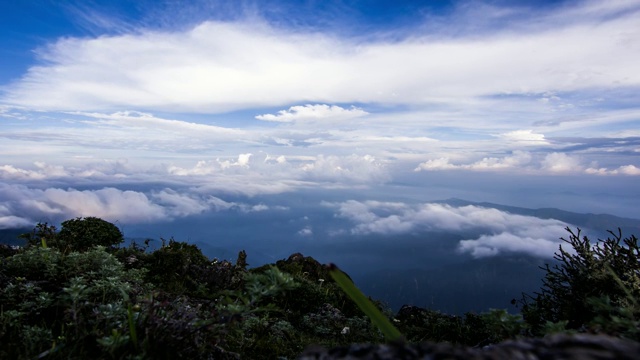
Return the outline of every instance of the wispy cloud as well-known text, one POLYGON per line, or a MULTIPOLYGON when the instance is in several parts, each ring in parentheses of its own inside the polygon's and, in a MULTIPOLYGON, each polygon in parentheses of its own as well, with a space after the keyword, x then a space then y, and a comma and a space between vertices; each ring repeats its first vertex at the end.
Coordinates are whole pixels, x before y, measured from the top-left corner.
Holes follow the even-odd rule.
POLYGON ((262 24, 208 21, 186 31, 169 33, 152 31, 87 39, 71 38, 61 39, 40 52, 47 65, 33 66, 22 79, 8 87, 1 102, 45 110, 102 110, 118 108, 154 109, 194 112, 217 112, 261 106, 272 106, 312 100, 334 103, 353 103, 422 104, 457 101, 469 98, 495 95, 577 91, 583 89, 640 86, 634 60, 640 56, 640 47, 630 46, 638 41, 638 11, 629 11, 611 16, 574 18, 572 22, 542 30, 525 32, 498 31, 480 40, 476 38, 436 39, 416 32, 402 41, 372 41, 363 43, 318 33, 291 33, 262 24))

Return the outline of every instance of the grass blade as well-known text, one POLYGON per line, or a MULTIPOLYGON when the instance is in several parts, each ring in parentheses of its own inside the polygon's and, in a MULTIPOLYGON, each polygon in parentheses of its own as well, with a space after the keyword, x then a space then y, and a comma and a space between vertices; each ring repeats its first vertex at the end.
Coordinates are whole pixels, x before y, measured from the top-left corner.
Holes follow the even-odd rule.
POLYGON ((355 285, 335 264, 329 264, 329 273, 336 282, 342 289, 372 321, 380 330, 388 341, 403 341, 403 336, 399 331, 387 318, 355 285))

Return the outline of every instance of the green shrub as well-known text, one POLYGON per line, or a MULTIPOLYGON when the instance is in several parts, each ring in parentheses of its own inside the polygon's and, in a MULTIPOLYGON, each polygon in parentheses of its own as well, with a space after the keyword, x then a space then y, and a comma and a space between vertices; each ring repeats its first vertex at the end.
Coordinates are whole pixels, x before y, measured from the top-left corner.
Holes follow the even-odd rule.
POLYGON ((111 223, 96 217, 86 217, 73 219, 62 222, 60 231, 57 237, 59 242, 71 250, 78 251, 83 251, 97 245, 107 247, 115 246, 123 242, 124 238, 122 233, 115 225, 111 223))
POLYGON ((621 230, 616 233, 609 231, 611 236, 604 240, 598 240, 594 245, 587 236, 582 236, 579 228, 576 233, 567 228, 570 235, 568 239, 561 239, 572 248, 567 250, 561 245, 554 257, 559 263, 553 266, 547 264, 544 269, 546 273, 541 290, 532 296, 525 294, 522 299, 522 313, 534 332, 540 335, 544 333, 544 329, 558 323, 565 324, 567 328, 582 331, 602 331, 617 335, 623 334, 637 339, 640 310, 636 299, 640 298, 640 249, 637 238, 633 235, 623 238, 621 230))
POLYGON ((115 225, 111 223, 96 217, 88 217, 82 218, 78 218, 65 221, 61 223, 61 228, 59 232, 55 226, 44 223, 38 223, 31 233, 22 234, 20 238, 25 239, 29 247, 51 247, 56 248, 66 253, 72 251, 85 251, 94 246, 103 246, 109 248, 118 245, 124 241, 124 237, 122 233, 115 225))
MULTIPOLYGON (((237 289, 242 286, 243 275, 245 271, 242 266, 235 266, 228 261, 212 261, 207 258, 196 245, 180 242, 171 238, 167 243, 163 238, 163 246, 147 256, 137 256, 135 260, 143 260, 144 266, 148 269, 147 276, 147 281, 156 284, 159 288, 172 293, 213 299, 219 291, 237 289)), ((244 251, 240 251, 239 258, 240 260, 244 251)))

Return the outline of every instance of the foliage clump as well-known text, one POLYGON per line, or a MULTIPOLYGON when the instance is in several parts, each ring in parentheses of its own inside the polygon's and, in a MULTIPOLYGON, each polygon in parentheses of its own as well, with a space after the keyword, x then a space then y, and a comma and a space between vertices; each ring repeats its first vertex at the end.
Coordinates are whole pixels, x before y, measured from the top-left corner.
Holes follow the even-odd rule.
POLYGON ((561 245, 554 258, 559 262, 555 266, 546 265, 544 269, 546 273, 541 290, 533 295, 524 295, 522 301, 522 313, 534 334, 542 334, 551 328, 556 330, 564 328, 575 331, 601 332, 640 340, 640 305, 636 299, 640 299, 640 246, 635 236, 623 237, 620 228, 617 233, 609 231, 610 237, 604 240, 598 240, 595 244, 586 236, 581 236, 580 228, 575 232, 568 228, 569 235, 568 239, 560 238, 571 247, 567 249, 561 245))
POLYGON ((407 338, 408 342, 415 343, 428 341, 433 342, 447 342, 455 344, 478 347, 489 345, 505 340, 525 336, 528 330, 528 326, 519 315, 509 314, 505 309, 493 309, 483 314, 467 313, 462 316, 452 315, 405 304, 399 311, 395 318, 397 327, 407 338))
POLYGON ((124 236, 118 227, 111 223, 96 217, 77 218, 68 220, 61 223, 61 230, 58 232, 55 226, 44 223, 38 223, 31 233, 21 235, 21 237, 26 240, 28 246, 33 246, 54 247, 64 252, 77 251, 84 251, 94 246, 114 247, 118 245, 124 241, 124 236))

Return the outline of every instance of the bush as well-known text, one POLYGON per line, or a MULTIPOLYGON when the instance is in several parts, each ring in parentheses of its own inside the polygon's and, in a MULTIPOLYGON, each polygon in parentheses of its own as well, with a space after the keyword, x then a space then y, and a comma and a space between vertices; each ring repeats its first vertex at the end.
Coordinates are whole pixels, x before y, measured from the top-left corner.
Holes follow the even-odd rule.
POLYGON ((171 238, 168 242, 163 239, 163 244, 161 248, 153 252, 144 258, 144 265, 149 269, 147 280, 155 284, 160 288, 168 292, 192 296, 209 298, 216 295, 221 290, 237 289, 241 287, 244 270, 242 262, 246 254, 242 250, 239 255, 240 265, 233 266, 229 261, 210 261, 196 245, 178 241, 171 238))
POLYGON ((19 237, 26 240, 27 246, 48 247, 56 248, 66 253, 73 251, 85 251, 95 246, 103 246, 109 248, 118 245, 124 241, 124 237, 122 233, 115 225, 111 223, 96 217, 89 217, 79 218, 69 220, 62 222, 60 231, 58 233, 55 226, 44 223, 38 223, 31 233, 23 234, 19 237))
POLYGON ((60 231, 58 234, 58 241, 65 245, 71 250, 80 251, 86 250, 97 245, 108 247, 116 246, 124 241, 123 234, 115 225, 111 223, 96 217, 88 217, 84 218, 78 218, 62 222, 60 231))
POLYGON ((531 326, 535 334, 541 335, 554 324, 566 325, 569 330, 606 332, 614 335, 621 335, 638 339, 638 319, 640 308, 635 299, 640 298, 640 249, 637 238, 632 235, 623 239, 621 229, 616 233, 609 231, 611 236, 604 240, 599 240, 593 245, 587 236, 581 237, 580 229, 575 232, 568 228, 569 239, 560 238, 572 248, 567 250, 561 245, 554 258, 559 262, 553 266, 547 265, 543 268, 546 272, 541 290, 532 296, 524 294, 521 302, 523 306, 522 313, 525 319, 531 326))

